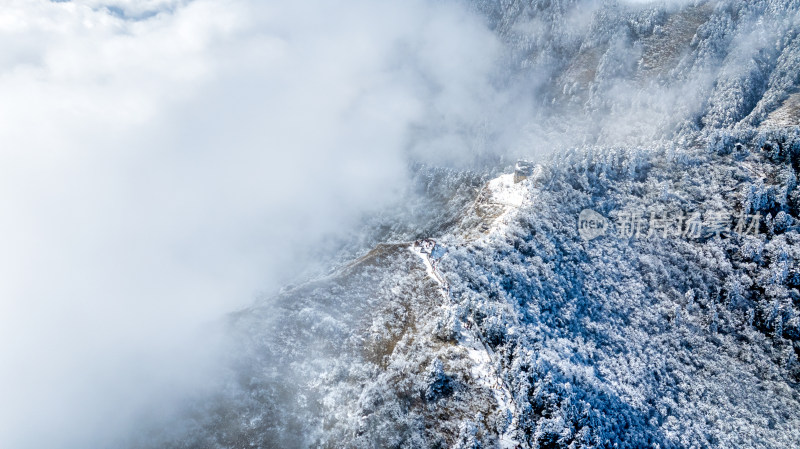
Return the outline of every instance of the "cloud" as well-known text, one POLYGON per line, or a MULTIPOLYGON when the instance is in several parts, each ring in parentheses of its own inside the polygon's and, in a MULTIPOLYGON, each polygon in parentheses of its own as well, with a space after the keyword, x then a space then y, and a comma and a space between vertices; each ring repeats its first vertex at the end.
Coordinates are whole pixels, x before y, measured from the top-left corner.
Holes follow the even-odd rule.
POLYGON ((408 158, 447 162, 473 144, 459 131, 513 100, 492 86, 501 47, 483 23, 454 4, 422 2, 261 2, 244 0, 35 2, 10 0, 0 12, 0 99, 0 276, 0 378, 4 399, 0 411, 0 444, 4 447, 103 447, 122 434, 137 413, 167 406, 210 380, 219 340, 208 322, 249 303, 257 291, 272 290, 302 265, 301 253, 322 236, 353 225, 360 215, 395 199, 405 183, 408 158), (410 134, 411 125, 436 120, 441 129, 435 142, 410 134))
MULTIPOLYGON (((360 217, 397 201, 407 182, 406 164, 411 160, 441 165, 471 166, 489 155, 528 155, 602 138, 609 142, 652 137, 693 111, 711 80, 704 77, 676 88, 643 88, 638 79, 629 79, 641 49, 628 41, 615 41, 596 56, 571 61, 563 86, 547 54, 507 77, 508 62, 531 49, 503 44, 481 20, 455 3, 418 0, 396 2, 367 0, 294 2, 243 0, 90 0, 79 2, 8 0, 0 13, 0 281, 0 380, 4 401, 0 409, 0 447, 111 447, 140 413, 167 412, 185 396, 213 384, 218 353, 228 351, 212 324, 226 313, 250 304, 258 292, 271 292, 313 261, 304 255, 328 236, 356 226, 360 217), (578 96, 572 105, 564 100, 581 73, 593 73, 597 65, 602 75, 586 81, 597 110, 578 96), (555 86, 552 106, 540 101, 555 86)), ((588 36, 596 2, 586 3, 593 8, 568 15, 566 27, 548 31, 538 19, 521 24, 516 32, 564 33, 564 42, 585 38, 600 42, 604 36, 588 36)))

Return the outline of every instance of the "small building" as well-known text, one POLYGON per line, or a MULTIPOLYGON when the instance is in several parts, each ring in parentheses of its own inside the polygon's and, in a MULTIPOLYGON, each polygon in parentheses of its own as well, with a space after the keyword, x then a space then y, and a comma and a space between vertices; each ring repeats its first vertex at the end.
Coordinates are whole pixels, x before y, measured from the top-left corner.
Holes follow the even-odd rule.
POLYGON ((534 170, 535 164, 528 161, 520 160, 515 164, 514 179, 513 178, 514 183, 518 183, 532 176, 534 170))
POLYGON ((414 246, 419 249, 420 252, 424 254, 431 255, 436 245, 435 241, 431 239, 422 239, 414 242, 414 246))

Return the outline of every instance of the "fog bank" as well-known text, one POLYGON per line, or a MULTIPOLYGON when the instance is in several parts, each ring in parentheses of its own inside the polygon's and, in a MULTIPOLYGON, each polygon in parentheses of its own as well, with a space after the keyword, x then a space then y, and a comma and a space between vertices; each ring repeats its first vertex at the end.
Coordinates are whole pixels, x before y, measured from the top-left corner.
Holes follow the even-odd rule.
POLYGON ((0 410, 0 444, 4 447, 103 447, 125 432, 139 413, 167 412, 178 399, 208 384, 214 378, 215 348, 222 347, 211 325, 225 313, 248 305, 259 292, 271 292, 307 262, 302 256, 316 240, 354 226, 359 217, 396 199, 405 184, 407 162, 412 159, 441 163, 470 141, 459 131, 509 97, 495 95, 496 61, 502 57, 500 44, 480 19, 455 4, 436 2, 260 2, 244 0, 35 2, 11 0, 0 13, 0 95, 4 100, 0 106, 0 248, 0 378, 4 400, 0 410), (451 127, 438 133, 435 144, 411 145, 410 125, 433 116, 444 117, 451 127))

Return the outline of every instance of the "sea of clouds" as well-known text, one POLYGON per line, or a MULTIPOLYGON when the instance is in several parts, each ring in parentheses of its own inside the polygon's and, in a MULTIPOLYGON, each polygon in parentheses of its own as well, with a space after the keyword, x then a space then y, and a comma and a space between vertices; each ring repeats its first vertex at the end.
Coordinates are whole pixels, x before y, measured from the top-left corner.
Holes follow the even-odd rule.
POLYGON ((307 262, 304 256, 316 241, 355 225, 359 217, 397 199, 407 180, 410 159, 442 164, 472 145, 462 130, 474 128, 516 100, 497 88, 497 62, 504 57, 501 44, 480 18, 458 5, 446 2, 331 1, 289 2, 244 0, 50 1, 8 0, 0 11, 0 362, 0 446, 12 448, 57 447, 104 447, 127 432, 140 414, 165 413, 182 398, 212 383, 218 353, 226 351, 213 326, 225 313, 247 306, 259 292, 273 292, 307 262), (438 123, 435 135, 419 143, 413 131, 418 123, 438 123))

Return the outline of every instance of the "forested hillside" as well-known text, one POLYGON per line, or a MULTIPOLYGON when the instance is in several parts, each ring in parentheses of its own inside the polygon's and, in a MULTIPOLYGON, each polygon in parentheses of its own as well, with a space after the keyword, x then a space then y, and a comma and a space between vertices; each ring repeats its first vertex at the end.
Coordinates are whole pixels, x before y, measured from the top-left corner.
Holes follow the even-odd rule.
POLYGON ((579 151, 554 158, 543 188, 533 188, 534 202, 523 209, 505 232, 492 235, 479 244, 457 245, 443 263, 461 314, 472 316, 498 355, 497 362, 516 396, 522 432, 532 447, 661 447, 792 447, 798 444, 800 356, 799 299, 796 169, 800 150, 800 133, 793 131, 717 133, 703 143, 683 148, 678 144, 645 151, 613 149, 579 151), (578 235, 577 216, 587 207, 610 218, 611 228, 605 235, 587 242, 578 235), (700 214, 703 229, 691 235, 687 221, 677 225, 676 217, 700 214), (641 228, 625 233, 626 213, 641 218, 641 228), (653 218, 671 220, 672 230, 654 226, 653 218), (757 229, 748 229, 759 214, 762 218, 757 229), (746 228, 736 230, 743 215, 746 228))
POLYGON ((133 447, 218 448, 248 447, 667 448, 800 448, 800 254, 798 172, 800 168, 800 0, 657 2, 637 3, 583 0, 475 1, 468 5, 482 15, 504 44, 512 75, 502 82, 537 105, 515 145, 470 171, 410 163, 415 180, 402 205, 370 218, 328 273, 291 288, 227 318, 232 340, 243 351, 231 354, 225 389, 186 406, 191 412, 130 442, 133 447), (579 216, 588 208, 608 220, 603 233, 589 240, 579 232, 579 216), (534 159, 541 165, 535 175, 517 184, 507 183, 516 157, 534 159), (421 255, 413 241, 433 238, 444 256, 421 255))

